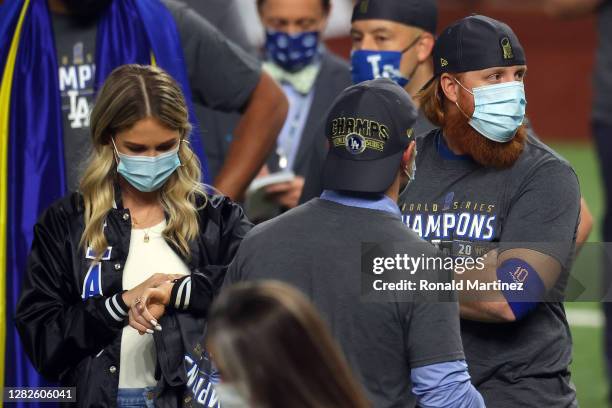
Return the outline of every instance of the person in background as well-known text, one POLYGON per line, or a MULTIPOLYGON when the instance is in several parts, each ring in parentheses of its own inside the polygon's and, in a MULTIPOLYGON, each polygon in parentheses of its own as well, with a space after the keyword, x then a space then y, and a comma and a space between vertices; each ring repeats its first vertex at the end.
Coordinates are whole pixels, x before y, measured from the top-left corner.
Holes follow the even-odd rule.
POLYGON ((221 376, 222 382, 214 385, 221 407, 245 408, 250 407, 285 408, 290 407, 315 408, 366 408, 370 406, 360 385, 354 378, 342 353, 316 309, 297 289, 277 281, 243 282, 224 289, 214 302, 208 317, 207 347, 221 376))
MULTIPOLYGON (((602 226, 602 242, 612 242, 612 96, 612 0, 547 0, 542 4, 549 14, 558 18, 576 18, 597 13, 598 44, 593 81, 594 96, 591 127, 596 147, 605 192, 604 215, 602 226)), ((604 342, 609 389, 609 402, 612 406, 612 302, 602 302, 605 318, 604 342)), ((603 284, 604 291, 608 291, 612 284, 612 266, 606 256, 604 259, 603 284)))
MULTIPOLYGON (((0 213, 0 275, 7 277, 6 287, 0 282, 0 296, 6 304, 7 344, 15 353, 3 353, 3 342, 0 338, 0 355, 7 355, 6 376, 14 386, 39 385, 39 379, 22 352, 11 323, 32 238, 32 228, 43 210, 66 193, 77 189, 87 153, 91 151, 90 112, 94 96, 112 70, 118 66, 130 63, 160 66, 180 83, 189 108, 193 137, 190 145, 202 164, 204 181, 231 197, 239 198, 260 169, 274 145, 286 116, 287 102, 282 90, 261 68, 258 62, 230 42, 207 22, 182 3, 171 0, 34 0, 30 1, 7 1, 0 4, 0 70, 3 74, 0 84, 0 93, 4 99, 0 111, 0 162, 7 165, 0 168, 0 197, 5 197, 6 205, 0 213), (206 169, 206 157, 193 107, 197 102, 215 109, 243 112, 223 167, 213 181, 206 169)), ((0 320, 4 321, 4 308, 0 308, 0 320)))
POLYGON ((295 173, 295 178, 289 182, 270 185, 267 189, 268 198, 284 209, 295 207, 302 192, 305 176, 311 168, 310 152, 314 144, 322 139, 323 124, 322 119, 336 96, 351 83, 348 64, 325 49, 322 43, 322 34, 326 26, 332 5, 330 0, 257 0, 257 7, 262 24, 266 31, 264 49, 264 71, 278 81, 289 101, 289 110, 287 118, 278 138, 275 151, 261 175, 289 169, 295 173))
MULTIPOLYGON (((241 112, 227 112, 223 110, 215 110, 197 102, 194 107, 196 115, 200 124, 201 137, 206 150, 208 169, 210 175, 209 179, 214 180, 220 171, 228 154, 235 136, 234 132, 241 118, 241 112)), ((187 5, 210 23, 232 42, 256 59, 258 55, 256 47, 250 42, 239 7, 239 0, 183 0, 187 5)))
POLYGON ((487 256, 492 262, 479 270, 471 269, 460 276, 469 281, 506 283, 521 282, 521 290, 501 289, 477 294, 460 292, 461 335, 473 383, 482 394, 487 405, 496 408, 534 407, 577 407, 576 392, 571 381, 570 365, 572 352, 571 335, 562 302, 574 256, 576 236, 580 213, 580 190, 577 177, 571 165, 529 132, 524 121, 527 102, 524 82, 527 66, 525 51, 514 32, 507 24, 482 15, 474 15, 458 20, 445 29, 437 39, 433 54, 435 76, 420 93, 421 108, 431 122, 440 127, 422 137, 417 160, 419 175, 400 200, 405 223, 422 238, 436 244, 451 257, 469 259, 487 256))
MULTIPOLYGON (((435 0, 370 0, 356 3, 353 11, 351 29, 352 48, 351 59, 351 79, 353 84, 380 77, 389 78, 404 88, 413 99, 415 106, 420 107, 416 94, 434 74, 431 54, 435 41, 434 37, 437 27, 438 12, 435 0)), ((303 203, 321 194, 321 172, 328 148, 324 139, 320 138, 318 143, 313 145, 311 153, 311 170, 307 176, 304 191, 299 201, 303 203)), ((419 110, 415 128, 416 136, 427 132, 434 127, 419 110)))
MULTIPOLYGON (((355 5, 352 19, 351 32, 353 50, 351 59, 352 67, 352 78, 355 83, 378 77, 388 77, 396 82, 410 94, 419 111, 415 128, 417 139, 417 151, 422 137, 435 128, 420 108, 418 93, 434 75, 432 52, 434 46, 438 15, 436 0, 358 0, 355 5)), ((321 169, 327 148, 324 143, 314 144, 311 156, 311 170, 306 178, 306 183, 300 202, 303 203, 321 193, 321 169)), ((581 198, 581 219, 576 242, 579 248, 587 240, 592 228, 592 216, 585 200, 581 198)), ((529 126, 529 132, 536 137, 534 130, 529 126)))
POLYGON ((325 129, 331 147, 325 163, 324 180, 325 190, 321 197, 310 201, 254 228, 243 241, 226 276, 225 285, 245 280, 274 279, 294 285, 310 298, 331 327, 333 335, 341 345, 357 377, 362 383, 372 404, 377 408, 418 406, 426 408, 445 407, 469 408, 484 407, 482 398, 471 384, 459 334, 459 312, 457 301, 436 302, 432 301, 362 301, 361 261, 363 242, 405 242, 407 257, 437 257, 435 248, 422 240, 402 223, 397 201, 401 189, 410 189, 409 182, 414 176, 415 144, 412 130, 417 113, 407 92, 389 79, 376 79, 349 87, 338 96, 328 113, 325 129))
MULTIPOLYGON (((242 112, 241 120, 236 127, 228 154, 214 181, 215 187, 230 197, 240 199, 244 191, 263 163, 275 141, 285 116, 286 101, 279 89, 266 73, 262 73, 258 62, 228 40, 204 19, 184 4, 173 0, 163 0, 163 5, 172 15, 178 34, 193 99, 197 103, 216 110, 242 112)), ((96 64, 96 36, 99 26, 99 21, 107 10, 117 8, 113 0, 49 0, 59 66, 59 85, 64 103, 62 111, 65 143, 66 170, 69 189, 74 189, 80 176, 82 151, 88 151, 90 146, 87 134, 89 127, 88 114, 95 90, 96 67, 100 68, 101 63, 96 64)))
POLYGON ((185 99, 177 82, 158 67, 125 64, 112 72, 99 93, 91 118, 93 152, 79 189, 48 207, 34 228, 34 238, 16 314, 16 324, 24 348, 36 368, 45 378, 76 389, 78 407, 150 407, 156 405, 176 408, 187 392, 184 368, 181 363, 188 348, 199 340, 209 306, 242 239, 251 226, 240 207, 225 197, 207 195, 201 182, 200 163, 188 144, 191 129, 185 99), (155 307, 145 322, 136 311, 145 290, 156 287, 163 288, 170 294, 170 301, 162 307, 155 307))

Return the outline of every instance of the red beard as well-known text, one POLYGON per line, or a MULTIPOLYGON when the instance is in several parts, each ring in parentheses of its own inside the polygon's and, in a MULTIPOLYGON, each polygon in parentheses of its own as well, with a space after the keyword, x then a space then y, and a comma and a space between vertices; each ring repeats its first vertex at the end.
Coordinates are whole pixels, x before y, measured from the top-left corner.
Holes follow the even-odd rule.
POLYGON ((469 125, 468 121, 462 113, 456 109, 448 109, 445 119, 445 123, 443 129, 444 134, 448 139, 450 145, 459 147, 464 153, 468 155, 475 161, 483 166, 501 169, 511 167, 521 155, 527 138, 527 128, 522 124, 518 129, 516 134, 511 141, 504 143, 495 142, 486 138, 469 125))

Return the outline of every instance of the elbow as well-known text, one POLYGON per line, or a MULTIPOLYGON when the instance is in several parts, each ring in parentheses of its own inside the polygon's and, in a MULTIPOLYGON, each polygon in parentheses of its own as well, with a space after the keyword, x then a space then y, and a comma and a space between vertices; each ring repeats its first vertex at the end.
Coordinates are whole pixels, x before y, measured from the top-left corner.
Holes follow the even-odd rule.
POLYGON ((510 306, 508 302, 486 302, 484 303, 480 303, 482 310, 487 317, 485 321, 487 320, 494 323, 510 323, 514 322, 518 320, 516 315, 510 306))
POLYGON ((516 316, 510 307, 507 303, 501 303, 493 308, 493 315, 499 323, 511 323, 517 321, 517 317, 516 316))
POLYGON ((42 349, 38 349, 34 340, 35 335, 27 330, 24 323, 17 318, 16 317, 15 322, 17 331, 21 340, 22 347, 30 362, 37 372, 46 380, 52 382, 56 382, 60 380, 61 370, 57 365, 51 363, 44 347, 42 349))

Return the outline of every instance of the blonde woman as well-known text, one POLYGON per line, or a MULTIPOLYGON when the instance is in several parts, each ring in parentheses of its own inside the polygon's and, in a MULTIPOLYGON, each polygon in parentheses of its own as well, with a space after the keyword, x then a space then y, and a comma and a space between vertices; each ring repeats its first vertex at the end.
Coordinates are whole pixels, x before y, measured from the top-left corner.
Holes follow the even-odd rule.
POLYGON ((126 406, 179 406, 183 400, 185 375, 182 362, 187 346, 195 342, 203 329, 203 321, 213 296, 241 240, 251 226, 238 206, 225 197, 207 196, 201 183, 200 164, 188 145, 190 127, 185 100, 177 83, 160 68, 127 64, 113 71, 100 91, 91 116, 93 152, 80 184, 80 190, 52 205, 42 216, 36 226, 27 272, 17 310, 16 323, 24 347, 37 370, 49 380, 58 380, 62 385, 76 386, 78 405, 103 407, 126 406), (158 286, 171 294, 166 303, 151 307, 148 322, 134 313, 144 291, 158 286))

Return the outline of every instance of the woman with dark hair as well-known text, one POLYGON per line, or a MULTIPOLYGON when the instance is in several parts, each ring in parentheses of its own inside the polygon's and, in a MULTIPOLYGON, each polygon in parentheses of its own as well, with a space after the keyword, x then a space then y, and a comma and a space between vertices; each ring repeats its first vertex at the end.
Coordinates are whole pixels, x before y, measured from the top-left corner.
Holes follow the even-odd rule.
POLYGON ((360 385, 356 382, 344 357, 315 308, 298 290, 280 282, 272 281, 260 281, 234 285, 221 293, 210 310, 207 346, 223 380, 216 388, 219 399, 223 407, 308 408, 364 408, 370 406, 360 385))

